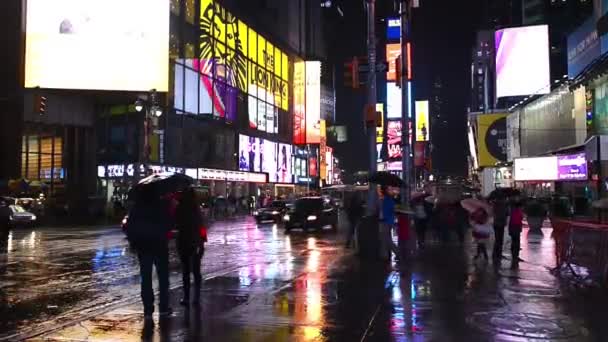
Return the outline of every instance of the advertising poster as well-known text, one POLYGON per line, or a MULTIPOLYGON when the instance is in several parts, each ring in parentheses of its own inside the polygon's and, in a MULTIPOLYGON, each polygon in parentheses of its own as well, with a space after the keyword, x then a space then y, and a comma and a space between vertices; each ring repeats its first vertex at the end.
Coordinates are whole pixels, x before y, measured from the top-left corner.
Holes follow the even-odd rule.
POLYGON ((386 82, 387 102, 387 118, 392 119, 401 118, 402 108, 401 110, 402 102, 401 89, 396 86, 395 82, 386 82))
POLYGON ((319 159, 320 178, 325 179, 327 167, 326 152, 327 147, 326 142, 327 144, 326 133, 326 120, 320 120, 320 130, 319 159))
POLYGON ((601 54, 600 40, 597 31, 595 18, 590 17, 572 33, 567 38, 567 44, 568 74, 569 78, 576 78, 580 72, 601 54))
POLYGON ((275 182, 282 183, 293 183, 292 152, 293 154, 292 146, 288 144, 279 143, 278 159, 278 163, 277 178, 275 182))
POLYGON ((496 64, 496 97, 522 96, 533 94, 546 94, 550 92, 549 42, 548 25, 536 25, 503 29, 495 32, 496 64))
POLYGON ((53 0, 28 0, 26 16, 25 63, 25 87, 30 88, 36 87, 60 89, 109 90, 132 91, 148 91, 152 89, 162 92, 168 91, 169 57, 169 25, 170 9, 168 0, 53 0))
POLYGON ((402 124, 400 120, 387 120, 387 138, 388 160, 398 160, 402 158, 402 148, 401 144, 402 132, 402 124))
POLYGON ((320 85, 321 69, 321 62, 317 61, 305 61, 306 86, 305 101, 306 105, 305 109, 306 133, 306 144, 316 144, 320 143, 320 128, 319 124, 320 116, 320 93, 321 89, 320 85))
POLYGON ((430 137, 429 122, 429 101, 415 101, 416 121, 416 141, 429 141, 430 137))
POLYGON ((306 116, 305 89, 305 62, 299 61, 294 64, 294 92, 293 96, 294 106, 294 139, 293 143, 297 145, 306 144, 306 124, 305 120, 306 116))
POLYGON ((578 153, 580 154, 558 156, 557 160, 557 164, 558 170, 557 172, 558 180, 569 181, 584 181, 588 179, 587 162, 585 153, 578 153))
POLYGON ((507 145, 506 114, 485 114, 477 116, 478 134, 477 140, 478 150, 478 157, 479 167, 493 166, 498 162, 505 162, 507 159, 507 145))
POLYGON ((401 47, 400 43, 395 43, 391 44, 386 44, 386 59, 388 63, 388 71, 386 74, 387 81, 396 81, 397 70, 396 69, 396 59, 401 53, 401 47))
POLYGON ((376 143, 381 143, 383 142, 384 128, 384 104, 382 103, 377 103, 376 106, 376 112, 380 112, 381 114, 380 118, 381 122, 380 123, 380 127, 376 127, 376 143))
POLYGON ((334 162, 333 159, 333 150, 331 147, 327 147, 326 153, 326 157, 325 158, 327 162, 327 167, 325 181, 326 179, 326 184, 332 184, 333 182, 333 166, 334 162))
POLYGON ((558 160, 557 156, 551 156, 547 157, 527 158, 519 158, 514 160, 513 169, 515 181, 552 181, 558 179, 558 165, 557 167, 558 160))
POLYGON ((400 18, 389 18, 387 21, 387 30, 386 35, 388 40, 396 40, 396 41, 400 40, 401 36, 401 22, 400 18))
POLYGON ((239 170, 243 171, 254 172, 259 171, 259 160, 260 154, 259 147, 259 139, 254 137, 250 137, 245 135, 239 135, 239 170))

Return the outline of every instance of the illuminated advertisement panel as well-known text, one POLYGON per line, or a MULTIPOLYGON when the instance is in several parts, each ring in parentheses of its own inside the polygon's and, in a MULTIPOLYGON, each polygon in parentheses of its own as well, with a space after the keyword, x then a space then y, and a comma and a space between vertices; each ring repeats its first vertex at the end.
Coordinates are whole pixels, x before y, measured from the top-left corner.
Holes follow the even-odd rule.
POLYGON ((558 179, 558 156, 550 156, 548 157, 526 158, 520 158, 514 159, 514 164, 513 169, 515 181, 550 181, 558 179))
POLYGON ((402 155, 402 148, 401 144, 402 134, 402 124, 400 120, 387 120, 387 138, 388 160, 394 160, 401 159, 402 155))
POLYGON ((316 144, 320 143, 320 127, 319 123, 320 117, 320 97, 321 89, 320 85, 321 69, 321 62, 317 61, 305 61, 306 87, 306 94, 305 99, 306 107, 305 111, 306 131, 306 144, 316 144))
POLYGON ((326 175, 325 179, 327 184, 332 184, 333 182, 333 171, 334 171, 333 167, 334 163, 333 158, 333 150, 331 147, 327 147, 326 151, 326 155, 325 157, 327 164, 326 175))
POLYGON ((389 18, 387 21, 387 28, 386 35, 388 40, 399 40, 401 37, 401 22, 400 18, 389 18))
POLYGON ((306 110, 305 95, 305 62, 299 61, 294 64, 294 91, 293 95, 294 109, 294 132, 293 143, 297 145, 306 144, 306 129, 305 114, 306 110))
POLYGON ((326 143, 327 142, 326 135, 326 121, 322 119, 320 121, 320 128, 319 161, 319 175, 321 179, 325 179, 327 166, 326 153, 327 146, 326 143))
POLYGON ((380 127, 376 127, 376 142, 378 143, 382 143, 383 141, 384 127, 384 107, 383 103, 377 103, 376 106, 376 111, 381 113, 380 120, 380 127))
POLYGON ((268 181, 272 183, 292 183, 293 179, 293 169, 291 163, 293 150, 291 145, 273 142, 265 139, 247 136, 241 134, 239 137, 239 170, 253 172, 263 172, 268 174, 268 181))
POLYGON ((477 136, 478 157, 479 167, 492 166, 499 162, 505 162, 507 159, 507 133, 506 114, 485 114, 477 116, 478 138, 477 136))
POLYGON ((25 63, 25 87, 30 88, 36 87, 62 89, 145 91, 152 89, 163 92, 168 91, 169 57, 169 0, 53 0, 28 0, 26 16, 25 63))
POLYGON ((396 67, 396 58, 400 55, 401 51, 401 46, 398 42, 393 44, 386 44, 386 56, 388 64, 388 71, 386 74, 387 81, 395 81, 397 72, 396 67))
POLYGON ((402 103, 401 88, 397 87, 395 82, 386 82, 387 102, 387 118, 390 119, 401 118, 401 107, 402 103))
POLYGON ((429 141, 430 137, 429 124, 429 101, 415 101, 416 121, 416 141, 429 141))
POLYGON ((503 29, 495 32, 496 64, 496 87, 497 97, 520 96, 535 94, 546 94, 550 92, 549 38, 547 25, 536 25, 503 29))
POLYGON ((293 150, 292 145, 287 144, 279 143, 278 148, 279 148, 278 155, 278 165, 277 178, 275 182, 284 183, 293 183, 293 175, 294 171, 292 167, 292 160, 293 150))

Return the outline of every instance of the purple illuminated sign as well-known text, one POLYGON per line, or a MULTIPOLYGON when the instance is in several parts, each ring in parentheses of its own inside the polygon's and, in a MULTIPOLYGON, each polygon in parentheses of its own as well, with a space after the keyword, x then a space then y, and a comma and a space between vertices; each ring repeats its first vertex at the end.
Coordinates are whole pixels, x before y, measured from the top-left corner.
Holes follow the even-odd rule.
POLYGON ((586 180, 588 177, 587 167, 587 163, 584 152, 579 154, 558 156, 558 180, 565 180, 563 181, 572 180, 586 180))

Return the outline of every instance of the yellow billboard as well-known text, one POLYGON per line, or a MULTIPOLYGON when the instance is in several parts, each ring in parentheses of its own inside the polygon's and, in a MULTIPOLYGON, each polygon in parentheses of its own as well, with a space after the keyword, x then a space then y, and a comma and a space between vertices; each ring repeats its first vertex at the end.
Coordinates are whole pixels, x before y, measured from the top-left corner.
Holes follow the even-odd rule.
POLYGON ((479 165, 481 167, 494 166, 499 162, 505 162, 507 159, 507 141, 506 118, 507 114, 502 113, 500 114, 482 114, 477 117, 477 132, 478 130, 477 142, 479 165))
POLYGON ((200 62, 205 64, 203 70, 248 94, 286 111, 289 111, 289 60, 287 55, 263 36, 259 34, 220 5, 218 1, 210 0, 201 0, 200 27, 200 62))
POLYGON ((376 128, 376 143, 381 143, 383 142, 384 124, 384 107, 383 103, 377 103, 376 106, 376 112, 380 112, 381 113, 380 118, 380 123, 379 127, 376 128))
POLYGON ((415 101, 415 107, 416 141, 429 141, 430 137, 429 122, 429 101, 415 101))

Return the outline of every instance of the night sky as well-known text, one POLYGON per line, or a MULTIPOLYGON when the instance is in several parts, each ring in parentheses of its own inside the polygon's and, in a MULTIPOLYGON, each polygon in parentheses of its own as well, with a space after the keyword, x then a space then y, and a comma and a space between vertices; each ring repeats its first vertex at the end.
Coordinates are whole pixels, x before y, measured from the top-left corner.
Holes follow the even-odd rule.
MULTIPOLYGON (((479 4, 482 0, 453 1, 437 0, 420 0, 420 8, 414 9, 412 21, 413 85, 413 95, 415 100, 431 99, 433 82, 440 80, 442 84, 442 102, 441 119, 431 133, 434 147, 433 166, 438 174, 465 175, 467 166, 466 114, 470 95, 470 72, 471 52, 474 42, 474 33, 482 21, 479 4)), ((362 151, 367 151, 363 134, 362 109, 365 99, 365 91, 353 92, 342 87, 342 70, 338 68, 337 77, 337 122, 348 126, 349 142, 337 147, 337 156, 342 158, 342 165, 349 172, 368 169, 367 160, 362 151)), ((344 12, 343 23, 335 36, 343 38, 334 45, 333 55, 338 59, 356 55, 365 55, 365 16, 363 0, 341 1, 344 12)), ((385 23, 381 20, 392 14, 392 1, 378 0, 377 21, 379 39, 383 39, 385 23)), ((379 77, 378 88, 383 88, 384 80, 379 77)))

